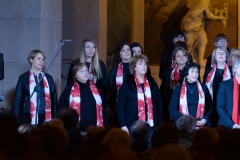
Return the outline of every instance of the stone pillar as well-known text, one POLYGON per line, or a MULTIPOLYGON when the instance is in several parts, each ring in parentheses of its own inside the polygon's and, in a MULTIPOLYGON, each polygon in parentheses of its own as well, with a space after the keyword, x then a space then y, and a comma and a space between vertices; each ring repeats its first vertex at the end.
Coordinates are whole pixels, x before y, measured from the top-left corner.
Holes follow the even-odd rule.
MULTIPOLYGON (((62 34, 64 39, 73 39, 70 45, 63 48, 62 61, 62 73, 67 74, 69 69, 70 62, 74 59, 79 58, 80 49, 83 39, 88 38, 93 39, 96 43, 99 54, 99 58, 106 64, 107 30, 107 0, 63 0, 63 29, 62 34)), ((66 85, 66 80, 62 80, 62 90, 66 85)))
MULTIPOLYGON (((15 89, 19 76, 31 68, 27 60, 27 57, 31 50, 35 49, 39 49, 45 52, 47 58, 45 62, 46 68, 53 57, 55 52, 57 52, 53 50, 58 42, 60 46, 59 39, 60 41, 62 37, 62 0, 26 0, 22 1, 14 0, 1 0, 0 3, 0 26, 1 30, 0 47, 0 52, 4 54, 4 58, 5 66, 4 70, 5 72, 4 79, 0 83, 0 95, 4 95, 5 99, 4 101, 0 103, 1 107, 7 107, 11 108, 13 106, 13 102, 15 91, 15 89)), ((61 78, 61 70, 59 69, 61 66, 61 53, 60 53, 49 70, 49 74, 53 76, 58 93, 58 96, 60 96, 61 86, 60 88, 61 78)))
POLYGON ((132 10, 131 17, 131 42, 139 42, 144 48, 144 0, 131 0, 131 12, 132 10))

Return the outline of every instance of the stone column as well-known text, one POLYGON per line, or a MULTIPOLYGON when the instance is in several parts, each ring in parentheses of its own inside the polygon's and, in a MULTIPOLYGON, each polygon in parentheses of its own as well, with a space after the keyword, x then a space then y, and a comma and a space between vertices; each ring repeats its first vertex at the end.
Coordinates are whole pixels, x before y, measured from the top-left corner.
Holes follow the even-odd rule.
MULTIPOLYGON (((0 47, 0 53, 3 53, 4 55, 5 68, 4 69, 5 73, 4 78, 0 83, 0 95, 4 95, 5 99, 4 101, 0 103, 1 107, 7 107, 11 108, 13 105, 13 101, 15 93, 15 89, 19 76, 30 69, 30 66, 27 60, 27 57, 31 50, 35 49, 39 49, 45 52, 47 58, 45 62, 46 68, 53 57, 56 50, 54 51, 56 44, 58 44, 62 37, 62 0, 26 0, 22 1, 14 0, 0 0, 0 26, 1 30, 0 47)), ((58 93, 58 96, 60 96, 61 86, 60 88, 61 78, 61 53, 60 53, 49 70, 49 74, 53 76, 58 93)))

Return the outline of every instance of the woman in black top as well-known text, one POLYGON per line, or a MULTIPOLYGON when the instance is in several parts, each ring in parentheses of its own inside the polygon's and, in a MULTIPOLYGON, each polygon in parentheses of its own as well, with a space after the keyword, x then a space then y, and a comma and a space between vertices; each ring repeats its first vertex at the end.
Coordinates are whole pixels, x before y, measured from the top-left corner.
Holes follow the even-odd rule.
POLYGON ((99 89, 100 89, 101 93, 102 93, 106 94, 108 89, 107 80, 107 74, 105 64, 100 60, 99 60, 97 48, 96 44, 93 40, 89 39, 84 39, 82 43, 80 54, 80 58, 72 61, 70 66, 68 74, 67 83, 68 84, 72 83, 74 78, 72 74, 72 69, 75 64, 79 62, 81 63, 85 63, 87 66, 89 70, 89 80, 96 84, 99 89))
POLYGON ((116 57, 117 65, 112 67, 108 77, 109 91, 108 99, 109 111, 109 124, 118 126, 119 125, 118 123, 116 110, 117 108, 117 98, 119 90, 119 89, 127 76, 130 75, 129 67, 129 63, 131 56, 130 45, 129 47, 128 43, 121 43, 117 45, 116 50, 116 57))
POLYGON ((170 104, 169 110, 170 114, 174 119, 176 121, 183 115, 190 115, 196 118, 198 126, 209 125, 211 124, 209 118, 212 113, 212 102, 210 94, 206 85, 201 85, 199 81, 198 80, 200 68, 200 65, 197 64, 192 62, 192 63, 187 64, 184 68, 184 77, 186 77, 182 84, 178 85, 173 92, 171 99, 170 104))
POLYGON ((118 106, 117 110, 118 118, 121 129, 128 133, 130 128, 136 120, 140 120, 148 122, 150 126, 154 129, 160 124, 162 123, 162 103, 160 93, 157 85, 155 81, 152 77, 146 75, 148 58, 145 55, 141 54, 132 57, 129 64, 130 68, 131 75, 127 76, 125 80, 120 88, 118 98, 118 106))
POLYGON ((52 76, 46 73, 46 74, 42 71, 44 66, 44 61, 46 57, 43 51, 37 50, 32 50, 28 56, 28 60, 31 66, 31 70, 26 72, 20 76, 17 83, 14 101, 13 112, 19 119, 22 124, 27 123, 27 124, 40 125, 46 120, 49 120, 56 117, 57 107, 56 88, 55 90, 54 82, 52 76), (35 93, 32 95, 30 94, 35 93), (35 92, 32 91, 35 90, 35 92))
POLYGON ((213 113, 211 117, 211 122, 212 126, 216 126, 218 123, 219 116, 216 110, 216 105, 217 95, 220 83, 220 82, 225 81, 232 78, 232 67, 225 63, 229 60, 229 53, 226 48, 222 47, 217 47, 219 48, 214 49, 212 57, 213 57, 213 61, 215 64, 214 66, 208 69, 205 73, 203 83, 204 84, 208 87, 210 94, 212 98, 213 104, 213 113))
POLYGON ((182 83, 183 81, 184 76, 183 75, 183 70, 184 66, 188 63, 190 59, 189 55, 185 49, 181 47, 178 47, 174 50, 172 58, 174 62, 166 67, 165 66, 164 73, 164 78, 162 81, 160 88, 161 95, 163 100, 163 122, 170 122, 170 116, 168 108, 169 107, 169 103, 172 93, 173 90, 177 85, 182 83))
POLYGON ((86 131, 88 127, 92 125, 97 126, 102 126, 104 125, 106 116, 104 107, 104 102, 98 89, 89 79, 89 73, 88 69, 86 65, 82 63, 76 63, 72 70, 72 75, 74 75, 74 82, 68 85, 64 90, 61 95, 59 99, 59 108, 71 107, 77 111, 79 115, 79 129, 82 131, 86 131))

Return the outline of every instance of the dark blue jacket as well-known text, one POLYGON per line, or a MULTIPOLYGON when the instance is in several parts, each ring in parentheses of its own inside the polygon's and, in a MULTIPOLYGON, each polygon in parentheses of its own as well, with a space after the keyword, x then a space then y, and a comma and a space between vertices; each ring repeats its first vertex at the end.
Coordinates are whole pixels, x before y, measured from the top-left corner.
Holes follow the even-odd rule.
MULTIPOLYGON (((133 75, 128 75, 130 76, 127 76, 121 87, 120 87, 118 99, 118 105, 117 109, 118 119, 121 127, 126 126, 128 127, 128 130, 137 119, 138 121, 138 105, 137 90, 135 80, 133 75)), ((150 86, 153 108, 153 116, 154 126, 155 128, 160 124, 162 123, 162 102, 160 94, 157 83, 155 81, 152 77, 147 77, 150 86)))
MULTIPOLYGON (((174 90, 171 98, 169 110, 170 114, 175 120, 176 122, 182 115, 183 114, 179 112, 179 105, 180 95, 182 84, 179 84, 174 90)), ((202 85, 202 88, 205 95, 205 112, 203 118, 204 119, 206 119, 207 123, 207 125, 209 125, 211 124, 209 119, 211 115, 213 110, 212 106, 212 102, 210 94, 207 87, 204 85, 202 85)), ((194 117, 195 114, 196 116, 196 113, 192 113, 191 115, 191 108, 189 108, 189 114, 194 117)))
POLYGON ((229 79, 231 80, 224 81, 220 83, 220 86, 218 91, 217 100, 217 110, 220 117, 218 123, 218 125, 222 125, 228 127, 226 128, 232 129, 233 125, 235 124, 232 119, 233 100, 233 79, 229 79))

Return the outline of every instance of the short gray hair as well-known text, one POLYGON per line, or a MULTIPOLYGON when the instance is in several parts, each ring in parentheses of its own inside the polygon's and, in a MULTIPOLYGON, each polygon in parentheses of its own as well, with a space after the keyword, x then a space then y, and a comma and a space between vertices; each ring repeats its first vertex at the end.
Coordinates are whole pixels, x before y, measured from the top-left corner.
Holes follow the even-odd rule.
POLYGON ((230 55, 227 49, 223 47, 220 46, 220 47, 215 48, 212 54, 212 62, 217 63, 216 59, 215 58, 217 49, 218 49, 225 52, 226 56, 226 61, 229 61, 230 55))
POLYGON ((235 72, 234 72, 237 68, 240 63, 240 58, 236 60, 235 61, 232 67, 232 72, 233 76, 235 76, 235 72))
POLYGON ((176 127, 177 127, 179 131, 186 131, 190 133, 192 133, 196 128, 196 119, 193 117, 189 115, 184 115, 178 119, 176 123, 176 127))

